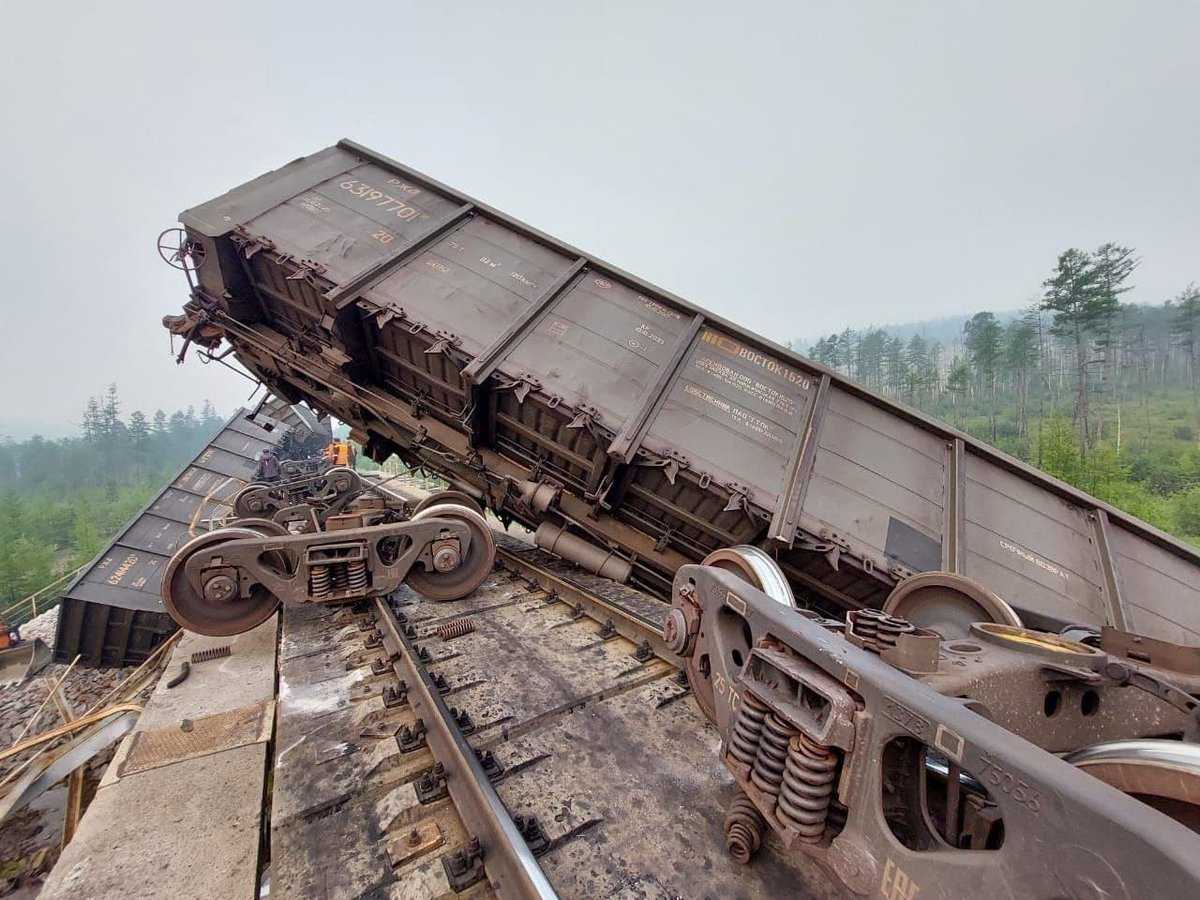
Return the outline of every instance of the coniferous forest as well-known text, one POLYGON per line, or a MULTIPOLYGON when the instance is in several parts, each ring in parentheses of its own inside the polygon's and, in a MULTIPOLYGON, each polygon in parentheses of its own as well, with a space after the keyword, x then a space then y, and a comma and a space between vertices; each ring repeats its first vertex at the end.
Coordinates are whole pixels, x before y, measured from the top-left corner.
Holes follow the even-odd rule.
POLYGON ((168 414, 160 409, 149 415, 137 409, 124 416, 116 385, 110 385, 100 396, 90 399, 83 411, 79 437, 49 440, 37 436, 21 442, 7 440, 0 444, 0 607, 19 600, 93 557, 219 429, 223 422, 207 400, 198 412, 192 407, 168 414))
POLYGON ((1110 243, 1088 252, 1072 248, 1063 252, 1041 286, 1040 294, 1018 313, 975 312, 958 333, 936 341, 917 331, 904 339, 894 331, 910 332, 910 327, 849 329, 795 349, 879 392, 928 413, 1188 541, 1200 544, 1200 289, 1193 283, 1157 306, 1122 303, 1140 261, 1132 248, 1110 243))

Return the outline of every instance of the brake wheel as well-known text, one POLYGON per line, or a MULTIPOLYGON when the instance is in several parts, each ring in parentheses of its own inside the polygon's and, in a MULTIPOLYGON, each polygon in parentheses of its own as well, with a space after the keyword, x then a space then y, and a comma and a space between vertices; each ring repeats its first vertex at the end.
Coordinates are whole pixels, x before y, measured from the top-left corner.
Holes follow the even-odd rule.
POLYGON ((229 599, 217 600, 207 596, 187 579, 185 564, 198 551, 236 540, 262 537, 263 533, 254 528, 233 528, 221 529, 197 536, 186 544, 170 559, 164 572, 161 592, 165 607, 174 620, 183 628, 206 636, 231 636, 250 630, 268 619, 280 605, 279 598, 260 585, 251 586, 249 596, 242 596, 236 589, 229 599))
POLYGON ((459 558, 456 566, 446 571, 428 570, 419 564, 414 565, 406 577, 407 584, 423 596, 433 600, 444 601, 461 599, 474 591, 493 570, 496 550, 491 531, 481 513, 462 505, 446 503, 427 507, 413 515, 412 521, 431 519, 451 519, 467 524, 471 533, 470 545, 465 555, 459 558))

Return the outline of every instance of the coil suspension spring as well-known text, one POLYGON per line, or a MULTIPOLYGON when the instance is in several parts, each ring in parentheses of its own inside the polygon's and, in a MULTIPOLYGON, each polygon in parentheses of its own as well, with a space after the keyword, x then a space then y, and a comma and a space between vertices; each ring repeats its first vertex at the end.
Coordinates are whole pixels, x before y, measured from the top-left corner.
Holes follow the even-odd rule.
POLYGON ((878 631, 880 621, 888 617, 879 610, 871 609, 862 609, 855 614, 853 631, 855 635, 861 639, 869 650, 877 652, 878 640, 878 631))
POLYGON ((322 599, 328 596, 331 592, 331 579, 328 565, 313 565, 310 571, 310 587, 311 595, 316 599, 322 599))
POLYGON ((350 590, 366 592, 368 584, 367 563, 363 560, 346 563, 346 570, 347 586, 350 590))
POLYGON ((740 791, 730 806, 724 824, 727 850, 734 860, 743 865, 748 863, 751 858, 762 845, 766 824, 764 819, 754 804, 745 793, 740 791))
POLYGON ((334 589, 338 591, 345 591, 349 586, 349 579, 347 570, 348 564, 342 563, 337 563, 330 566, 331 576, 334 589))
POLYGON ((824 832, 829 811, 837 759, 832 749, 811 739, 807 734, 799 733, 789 740, 786 763, 775 813, 780 822, 799 833, 800 840, 807 843, 819 843, 824 832))
POLYGON ((916 631, 915 626, 906 620, 890 616, 885 616, 878 621, 876 643, 880 652, 895 647, 900 634, 909 633, 916 631))
POLYGON ((739 761, 749 766, 754 765, 764 721, 769 708, 747 690, 742 696, 742 700, 729 739, 729 752, 739 761))
POLYGON ((751 773, 751 780, 755 786, 768 795, 775 796, 779 794, 785 766, 788 755, 788 741, 797 731, 773 712, 767 714, 764 720, 755 761, 751 773))
POLYGON ((475 630, 474 622, 469 618, 461 618, 444 624, 438 627, 435 632, 443 641, 448 640, 468 634, 475 630))

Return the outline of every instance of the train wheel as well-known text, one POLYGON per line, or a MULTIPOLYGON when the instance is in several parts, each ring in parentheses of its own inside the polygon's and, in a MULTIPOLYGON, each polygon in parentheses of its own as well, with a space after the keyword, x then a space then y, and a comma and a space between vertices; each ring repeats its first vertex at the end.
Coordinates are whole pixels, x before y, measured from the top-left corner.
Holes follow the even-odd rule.
POLYGON ((251 529, 266 537, 277 537, 289 534, 288 529, 283 525, 271 519, 251 517, 236 519, 229 527, 251 529))
POLYGON ((1066 755, 1066 760, 1104 782, 1158 810, 1193 831, 1200 834, 1200 746, 1179 741, 1146 739, 1106 742, 1066 755))
POLYGON ((411 521, 433 518, 445 518, 467 523, 471 532, 470 546, 465 558, 457 559, 457 565, 447 571, 429 571, 415 564, 405 579, 409 586, 427 598, 442 601, 461 599, 475 590, 492 571, 496 550, 491 531, 482 514, 473 509, 457 504, 444 503, 425 508, 414 514, 411 521))
POLYGON ((342 466, 329 469, 324 474, 326 484, 334 490, 336 494, 340 496, 349 492, 361 489, 361 479, 357 472, 349 467, 342 466))
MULTIPOLYGON (((762 550, 747 544, 713 551, 702 561, 702 565, 711 566, 733 573, 783 606, 795 608, 796 602, 789 583, 776 562, 762 550)), ((710 721, 717 722, 710 664, 706 654, 697 652, 687 659, 686 668, 690 687, 701 710, 710 721)), ((750 644, 748 637, 744 646, 736 648, 745 658, 749 656, 750 644)), ((716 623, 706 623, 701 626, 703 634, 705 627, 713 627, 716 623)), ((698 651, 704 646, 703 642, 697 647, 698 651)))
POLYGON ((758 548, 746 544, 714 551, 706 556, 701 564, 722 569, 733 573, 782 605, 795 608, 796 602, 789 583, 775 560, 758 548))
POLYGON ((183 628, 206 636, 228 636, 243 633, 260 624, 271 616, 280 604, 279 599, 260 585, 252 586, 249 597, 239 595, 237 585, 210 583, 209 591, 197 590, 186 577, 185 565, 195 552, 234 540, 260 537, 262 533, 254 529, 237 527, 218 530, 197 536, 182 547, 169 561, 163 576, 162 597, 168 613, 183 628))
POLYGON ((1018 615, 1009 604, 992 592, 970 579, 960 575, 944 572, 925 572, 906 579, 892 591, 882 608, 883 612, 936 632, 944 639, 955 639, 967 637, 974 622, 985 622, 1020 627, 1022 623, 1018 615))
POLYGON ((414 509, 414 515, 436 505, 451 504, 465 507, 483 516, 484 512, 478 501, 463 492, 455 490, 443 490, 431 494, 419 502, 414 509))
POLYGON ((239 518, 259 517, 273 513, 278 507, 278 503, 272 504, 269 499, 262 496, 255 496, 259 492, 271 486, 263 483, 251 483, 238 490, 233 496, 231 504, 235 516, 239 518))

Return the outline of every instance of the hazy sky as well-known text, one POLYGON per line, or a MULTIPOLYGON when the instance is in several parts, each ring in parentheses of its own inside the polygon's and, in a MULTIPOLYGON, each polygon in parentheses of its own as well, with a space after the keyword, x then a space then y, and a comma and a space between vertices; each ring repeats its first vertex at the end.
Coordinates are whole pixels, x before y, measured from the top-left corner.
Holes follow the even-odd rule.
POLYGON ((86 397, 117 381, 127 409, 171 408, 208 397, 224 412, 241 402, 251 384, 216 366, 173 365, 159 320, 187 299, 182 275, 158 261, 154 237, 183 210, 300 155, 350 136, 774 339, 1021 304, 1033 295, 1062 247, 1116 240, 1136 246, 1144 258, 1131 299, 1156 303, 1200 277, 1200 51, 1200 4, 1195 2, 779 3, 639 3, 354 3, 55 4, 0 0, 0 123, 0 264, 5 279, 0 436, 77 421, 86 397))

